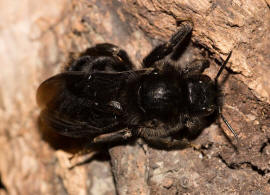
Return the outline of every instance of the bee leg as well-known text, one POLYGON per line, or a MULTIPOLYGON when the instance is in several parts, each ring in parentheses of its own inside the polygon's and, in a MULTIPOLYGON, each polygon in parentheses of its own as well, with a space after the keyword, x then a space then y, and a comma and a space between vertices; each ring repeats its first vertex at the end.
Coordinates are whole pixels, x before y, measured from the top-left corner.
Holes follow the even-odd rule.
POLYGON ((157 46, 144 58, 143 62, 143 66, 147 68, 150 67, 154 67, 156 62, 164 58, 170 54, 174 53, 174 50, 179 47, 176 46, 180 45, 186 39, 191 32, 193 27, 193 24, 191 20, 184 20, 184 21, 180 23, 180 29, 172 36, 168 42, 157 46))
POLYGON ((85 147, 83 150, 78 153, 73 154, 70 158, 69 156, 69 160, 71 164, 71 166, 69 168, 70 170, 76 167, 84 164, 88 161, 90 160, 88 159, 93 159, 95 155, 99 154, 100 151, 96 150, 98 151, 91 150, 90 147, 85 147))
MULTIPOLYGON (((188 139, 193 139, 197 137, 202 131, 203 129, 211 123, 212 122, 207 120, 203 117, 193 117, 187 120, 185 125, 187 128, 187 135, 188 139)), ((214 116, 213 116, 212 119, 216 117, 214 116)))
POLYGON ((195 60, 188 64, 183 70, 183 71, 186 75, 191 74, 199 74, 203 72, 206 68, 208 68, 210 63, 209 60, 203 59, 199 59, 195 60))
POLYGON ((69 71, 85 71, 89 73, 91 73, 95 71, 110 71, 117 72, 130 70, 134 67, 129 57, 125 51, 119 48, 119 47, 109 43, 104 43, 102 44, 98 44, 94 47, 89 48, 79 56, 79 58, 71 60, 70 66, 68 66, 66 70, 69 71))
POLYGON ((113 142, 124 141, 132 137, 132 134, 130 129, 125 129, 121 130, 118 130, 120 131, 104 134, 100 135, 94 138, 92 142, 94 144, 110 143, 113 142))
POLYGON ((94 56, 107 56, 112 58, 117 62, 120 64, 118 65, 123 67, 115 67, 117 72, 117 69, 122 69, 118 71, 120 71, 131 70, 133 65, 128 55, 125 51, 121 49, 117 46, 109 43, 105 43, 101 44, 98 44, 94 47, 90 48, 85 51, 85 55, 94 56))
POLYGON ((72 162, 72 166, 68 168, 70 169, 72 169, 75 167, 83 164, 90 159, 91 159, 100 152, 99 147, 100 146, 99 144, 111 143, 115 142, 124 141, 132 137, 132 135, 131 130, 127 129, 123 129, 116 132, 109 133, 100 135, 94 138, 93 141, 84 146, 83 150, 82 150, 77 153, 76 153, 69 158, 70 162, 72 161, 76 161, 75 162, 72 162))
POLYGON ((174 139, 171 137, 144 137, 143 139, 151 146, 163 149, 183 149, 188 147, 192 147, 192 144, 186 139, 185 138, 180 140, 174 139))

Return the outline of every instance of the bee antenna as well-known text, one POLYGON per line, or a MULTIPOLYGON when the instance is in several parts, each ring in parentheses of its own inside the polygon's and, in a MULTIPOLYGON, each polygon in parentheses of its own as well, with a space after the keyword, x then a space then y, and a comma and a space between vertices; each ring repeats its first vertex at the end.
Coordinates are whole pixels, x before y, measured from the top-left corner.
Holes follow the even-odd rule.
POLYGON ((222 119, 228 128, 233 134, 237 141, 239 140, 238 137, 237 133, 235 131, 231 126, 224 116, 223 115, 221 112, 220 115, 222 119))
MULTIPOLYGON (((230 58, 232 53, 232 51, 230 51, 230 52, 226 59, 221 66, 215 78, 215 83, 218 84, 218 79, 224 69, 230 58)), ((228 128, 233 134, 237 141, 238 141, 238 136, 234 129, 231 126, 227 120, 223 115, 221 112, 221 110, 219 107, 219 114, 224 122, 228 128)))
POLYGON ((226 59, 223 63, 218 72, 215 78, 215 83, 219 82, 218 81, 218 79, 221 74, 221 73, 225 67, 231 56, 232 52, 231 50, 230 52, 226 59))

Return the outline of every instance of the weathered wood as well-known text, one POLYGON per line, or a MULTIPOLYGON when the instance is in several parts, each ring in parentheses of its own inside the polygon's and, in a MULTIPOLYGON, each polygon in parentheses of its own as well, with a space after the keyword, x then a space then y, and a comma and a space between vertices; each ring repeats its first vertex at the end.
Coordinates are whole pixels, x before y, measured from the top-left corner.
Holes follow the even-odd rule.
POLYGON ((2 2, 8 9, 2 8, 0 28, 0 57, 1 61, 0 92, 0 194, 152 194, 180 194, 184 193, 197 194, 231 194, 270 194, 270 105, 270 54, 270 2, 266 0, 245 1, 241 0, 224 1, 218 0, 211 1, 205 0, 175 1, 161 0, 145 1, 141 0, 105 1, 90 0, 72 1, 65 0, 53 1, 24 0, 14 7, 8 7, 8 2, 2 2), (150 148, 140 140, 132 144, 109 148, 109 154, 95 156, 89 163, 70 169, 71 163, 68 159, 72 154, 74 147, 81 148, 81 143, 54 135, 43 129, 38 121, 39 110, 35 102, 35 92, 40 82, 52 75, 59 72, 72 53, 77 53, 97 43, 111 42, 126 50, 138 69, 143 58, 157 44, 168 39, 177 29, 177 21, 183 18, 192 18, 194 25, 191 41, 181 60, 183 64, 195 58, 206 56, 211 59, 211 64, 206 73, 213 78, 217 72, 220 64, 230 51, 234 50, 229 65, 229 72, 222 75, 224 102, 223 113, 240 136, 240 141, 238 147, 234 138, 220 119, 204 130, 193 143, 201 147, 200 151, 189 148, 183 150, 165 151, 150 148), (234 150, 237 145, 238 151, 234 150))

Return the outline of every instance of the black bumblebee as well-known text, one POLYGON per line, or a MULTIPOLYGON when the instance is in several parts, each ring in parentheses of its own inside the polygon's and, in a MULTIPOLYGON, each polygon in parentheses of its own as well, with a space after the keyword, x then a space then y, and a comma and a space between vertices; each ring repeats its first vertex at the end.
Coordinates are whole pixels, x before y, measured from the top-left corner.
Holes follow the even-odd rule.
POLYGON ((189 146, 188 135, 196 135, 205 127, 210 116, 220 115, 233 134, 238 137, 221 113, 220 92, 217 80, 229 59, 231 52, 221 67, 214 81, 202 73, 209 65, 208 60, 198 60, 191 63, 184 69, 174 65, 178 63, 172 57, 187 36, 191 34, 193 25, 191 21, 183 21, 178 32, 173 35, 169 41, 156 47, 143 60, 143 69, 134 70, 133 65, 126 52, 114 45, 108 43, 100 44, 88 49, 76 59, 71 61, 64 72, 49 78, 40 85, 37 92, 37 101, 42 110, 41 119, 58 133, 65 136, 76 138, 89 138, 93 145, 125 140, 136 137, 140 137, 150 144, 165 148, 184 147, 189 146))

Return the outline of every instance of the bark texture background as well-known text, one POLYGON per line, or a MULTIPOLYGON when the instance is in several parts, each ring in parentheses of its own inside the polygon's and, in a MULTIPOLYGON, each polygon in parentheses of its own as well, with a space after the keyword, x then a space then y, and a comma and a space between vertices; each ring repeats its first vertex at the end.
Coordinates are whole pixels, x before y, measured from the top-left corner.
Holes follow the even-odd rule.
POLYGON ((146 1, 142 0, 103 1, 91 0, 62 0, 56 1, 26 0, 0 1, 0 60, 0 194, 184 194, 270 194, 270 63, 270 0, 264 0, 191 0, 187 1, 159 0, 146 1), (51 142, 52 137, 44 135, 38 121, 39 110, 35 102, 35 92, 41 81, 59 72, 71 53, 77 53, 97 43, 111 42, 126 50, 138 68, 144 56, 157 44, 168 39, 177 30, 176 19, 189 17, 194 20, 194 29, 191 42, 182 57, 183 63, 201 55, 211 58, 211 67, 205 72, 213 78, 222 60, 233 50, 229 65, 230 73, 223 73, 224 114, 239 135, 240 141, 236 151, 236 141, 220 120, 204 130, 194 143, 202 147, 198 150, 190 148, 182 150, 168 151, 157 150, 149 147, 140 140, 134 143, 110 148, 108 154, 97 155, 86 163, 70 170, 71 163, 68 159, 76 141, 64 139, 55 135, 51 142))

